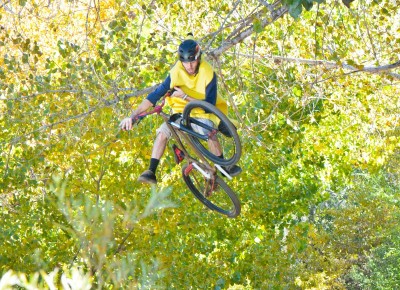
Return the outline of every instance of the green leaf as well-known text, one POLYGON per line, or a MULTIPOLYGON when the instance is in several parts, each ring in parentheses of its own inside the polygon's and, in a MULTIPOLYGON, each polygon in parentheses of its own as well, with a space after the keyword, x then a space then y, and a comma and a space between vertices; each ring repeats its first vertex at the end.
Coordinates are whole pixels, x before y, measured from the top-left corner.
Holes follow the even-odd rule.
POLYGON ((253 20, 253 28, 256 33, 261 33, 264 29, 264 27, 263 27, 260 19, 258 18, 257 18, 253 20))
POLYGON ((21 41, 22 40, 21 37, 15 37, 17 38, 13 38, 12 42, 13 40, 13 44, 19 44, 21 41))
POLYGON ((350 4, 355 0, 342 0, 343 4, 347 7, 350 8, 350 4))
POLYGON ((313 6, 313 1, 311 0, 303 0, 302 3, 303 7, 308 11, 310 11, 313 6))
POLYGON ((297 19, 301 13, 302 11, 302 0, 296 0, 291 4, 289 6, 289 13, 293 18, 297 19))
POLYGON ((24 41, 26 42, 23 42, 21 46, 23 48, 21 49, 28 50, 29 50, 30 40, 29 38, 24 41))
POLYGON ((7 108, 10 112, 13 108, 13 102, 11 101, 7 101, 6 106, 7 104, 7 108))
POLYGON ((29 54, 25 53, 23 53, 22 60, 23 63, 26 64, 29 62, 29 54))
POLYGON ((360 65, 355 62, 354 60, 349 59, 345 61, 347 62, 346 63, 349 65, 354 67, 358 69, 363 69, 364 67, 364 65, 360 65))
POLYGON ((108 26, 109 26, 109 28, 113 30, 118 26, 118 22, 115 20, 114 20, 110 22, 108 26))
POLYGON ((299 87, 297 86, 293 88, 292 91, 294 95, 298 97, 302 96, 302 91, 301 87, 299 87))

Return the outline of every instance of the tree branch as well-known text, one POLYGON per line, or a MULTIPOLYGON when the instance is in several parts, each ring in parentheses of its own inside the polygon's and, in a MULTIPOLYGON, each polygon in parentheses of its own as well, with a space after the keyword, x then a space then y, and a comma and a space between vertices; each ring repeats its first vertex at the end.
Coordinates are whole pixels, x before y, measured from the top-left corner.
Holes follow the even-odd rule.
POLYGON ((329 68, 339 68, 339 67, 350 70, 354 72, 366 72, 378 74, 383 73, 391 76, 397 79, 400 79, 400 74, 389 72, 389 71, 400 67, 400 60, 394 63, 386 65, 378 66, 357 66, 346 64, 348 63, 333 62, 321 60, 314 60, 298 58, 294 58, 278 56, 268 56, 254 55, 236 54, 242 56, 252 58, 262 59, 267 58, 273 59, 277 62, 288 62, 304 64, 318 66, 323 66, 329 68))
POLYGON ((13 138, 9 141, 5 141, 0 143, 5 143, 14 144, 18 143, 21 139, 31 135, 37 132, 40 132, 51 128, 57 125, 65 123, 72 120, 83 118, 88 116, 98 109, 98 107, 91 107, 87 112, 79 114, 80 115, 71 116, 62 120, 50 124, 44 125, 42 126, 37 129, 27 133, 22 136, 18 136, 13 138))
MULTIPOLYGON (((217 58, 223 53, 240 42, 241 42, 246 38, 250 36, 254 33, 254 24, 242 31, 239 31, 219 47, 209 53, 209 56, 213 58, 217 58)), ((270 10, 270 14, 269 17, 265 16, 261 21, 260 26, 263 28, 272 23, 284 15, 288 12, 288 8, 284 6, 281 6, 275 10, 270 10)), ((252 15, 246 19, 251 19, 260 13, 260 10, 252 15)), ((247 20, 242 27, 246 27, 247 20)))
POLYGON ((4 7, 4 6, 10 2, 12 1, 10 0, 9 1, 5 1, 5 2, 1 4, 0 9, 4 7))
MULTIPOLYGON (((123 95, 122 98, 124 100, 126 100, 133 97, 137 97, 146 94, 148 94, 154 91, 160 84, 157 84, 150 87, 140 90, 135 90, 134 92, 127 94, 123 95)), ((114 99, 113 104, 115 101, 115 103, 119 101, 115 100, 114 99)))

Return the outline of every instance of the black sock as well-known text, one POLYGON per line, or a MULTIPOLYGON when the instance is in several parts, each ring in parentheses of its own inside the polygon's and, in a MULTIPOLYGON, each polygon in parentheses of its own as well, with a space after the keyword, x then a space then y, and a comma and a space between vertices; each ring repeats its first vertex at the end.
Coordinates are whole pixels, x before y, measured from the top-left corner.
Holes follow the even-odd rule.
POLYGON ((159 163, 159 159, 153 158, 151 158, 150 163, 149 170, 153 172, 154 174, 156 171, 157 167, 159 163))

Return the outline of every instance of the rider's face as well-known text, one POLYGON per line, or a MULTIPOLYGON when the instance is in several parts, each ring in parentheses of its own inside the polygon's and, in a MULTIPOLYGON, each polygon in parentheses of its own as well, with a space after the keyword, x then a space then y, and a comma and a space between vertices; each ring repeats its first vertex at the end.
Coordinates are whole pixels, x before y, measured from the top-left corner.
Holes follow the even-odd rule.
POLYGON ((194 75, 196 73, 196 69, 199 62, 199 60, 194 60, 196 61, 188 62, 182 62, 183 65, 185 69, 189 75, 194 75))

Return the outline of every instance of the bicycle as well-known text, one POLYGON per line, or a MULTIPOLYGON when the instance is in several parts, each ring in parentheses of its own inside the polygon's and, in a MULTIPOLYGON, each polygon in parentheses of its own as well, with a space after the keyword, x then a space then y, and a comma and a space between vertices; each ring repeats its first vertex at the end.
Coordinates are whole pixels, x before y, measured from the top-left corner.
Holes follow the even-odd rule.
POLYGON ((186 162, 182 169, 183 178, 190 191, 194 194, 197 199, 210 209, 232 218, 236 217, 240 214, 241 208, 240 202, 234 191, 229 187, 219 174, 223 175, 229 179, 233 178, 227 173, 226 169, 234 165, 239 161, 241 154, 241 143, 235 127, 232 123, 221 111, 211 104, 204 101, 194 101, 190 102, 186 105, 182 114, 168 114, 163 111, 166 99, 173 92, 169 91, 162 99, 160 105, 156 105, 151 111, 142 113, 133 119, 133 123, 138 123, 145 117, 153 114, 157 114, 163 118, 172 133, 172 137, 178 145, 174 144, 172 146, 174 158, 177 163, 186 162), (208 149, 210 141, 220 145, 220 149, 223 153, 223 158, 218 156, 208 149), (206 123, 195 116, 207 113, 207 120, 211 121, 206 123))

